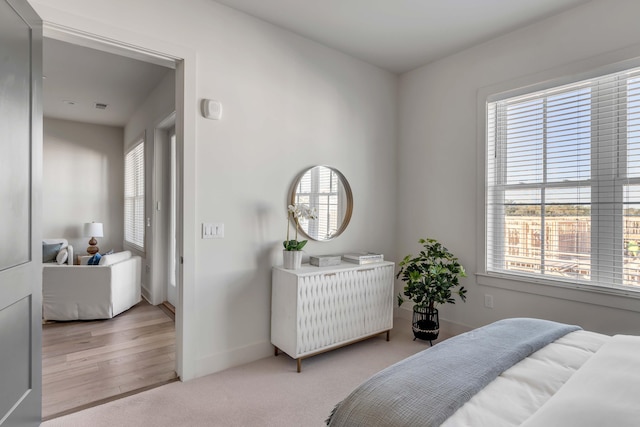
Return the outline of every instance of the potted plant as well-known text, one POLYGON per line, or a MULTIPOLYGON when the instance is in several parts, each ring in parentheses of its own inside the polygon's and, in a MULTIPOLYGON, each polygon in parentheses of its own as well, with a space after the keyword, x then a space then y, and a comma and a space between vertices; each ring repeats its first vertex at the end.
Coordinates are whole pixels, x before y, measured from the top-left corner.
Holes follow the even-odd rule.
POLYGON ((430 341, 438 337, 439 327, 437 304, 455 303, 454 294, 458 295, 463 302, 466 300, 466 290, 459 282, 459 278, 466 276, 465 270, 456 257, 451 252, 435 239, 420 239, 419 243, 425 248, 415 256, 407 255, 399 264, 400 269, 396 276, 405 282, 404 292, 398 294, 398 305, 401 306, 405 301, 404 296, 414 302, 412 326, 414 337, 430 341))
POLYGON ((288 205, 287 228, 287 237, 283 244, 284 248, 283 253, 283 266, 287 269, 295 269, 300 268, 302 256, 302 248, 307 244, 307 240, 298 241, 298 231, 300 218, 301 219, 309 220, 318 218, 317 217, 316 209, 303 204, 288 205), (290 229, 289 224, 290 219, 295 223, 295 239, 289 239, 289 233, 290 229))

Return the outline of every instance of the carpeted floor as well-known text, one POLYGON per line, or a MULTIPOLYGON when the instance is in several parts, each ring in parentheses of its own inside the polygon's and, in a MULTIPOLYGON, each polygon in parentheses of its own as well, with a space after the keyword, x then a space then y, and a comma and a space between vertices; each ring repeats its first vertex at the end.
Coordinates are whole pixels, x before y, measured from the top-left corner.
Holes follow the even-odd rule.
POLYGON ((296 361, 283 354, 266 358, 241 366, 183 383, 177 382, 69 415, 42 423, 41 427, 92 427, 189 426, 264 426, 293 427, 322 426, 334 406, 359 384, 378 371, 404 358, 428 347, 430 343, 413 339, 410 322, 396 317, 391 335, 391 342, 386 342, 384 333, 374 338, 304 360, 301 373, 296 373, 296 361))

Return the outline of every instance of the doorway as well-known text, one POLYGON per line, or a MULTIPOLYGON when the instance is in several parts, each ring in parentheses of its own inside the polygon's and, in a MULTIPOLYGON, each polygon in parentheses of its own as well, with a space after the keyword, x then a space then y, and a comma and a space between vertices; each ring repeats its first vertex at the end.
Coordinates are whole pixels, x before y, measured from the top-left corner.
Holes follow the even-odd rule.
POLYGON ((168 263, 168 280, 166 296, 166 301, 175 309, 178 299, 178 279, 179 281, 178 268, 179 263, 178 256, 178 229, 179 231, 177 202, 179 197, 178 177, 179 167, 177 155, 177 142, 175 129, 175 125, 168 131, 169 141, 169 161, 170 165, 169 178, 169 210, 170 214, 168 232, 169 230, 169 241, 167 257, 168 263))
POLYGON ((178 304, 179 262, 179 237, 178 232, 180 228, 178 202, 180 196, 179 187, 180 164, 178 160, 178 152, 175 121, 175 113, 161 121, 155 131, 153 181, 154 205, 153 222, 157 225, 154 230, 154 241, 153 260, 152 264, 156 266, 151 273, 158 287, 158 299, 171 315, 175 316, 175 308, 178 304))
MULTIPOLYGON (((178 60, 170 58, 158 58, 157 54, 147 56, 142 52, 137 50, 132 53, 131 47, 119 47, 112 41, 104 44, 94 38, 89 39, 83 34, 70 34, 68 29, 61 33, 51 27, 48 32, 45 28, 45 36, 57 41, 62 41, 79 46, 95 49, 128 58, 135 57, 136 60, 147 60, 154 64, 170 68, 181 67, 178 60)), ((180 289, 182 276, 177 262, 173 279, 176 299, 174 299, 177 310, 181 312, 180 298, 178 290, 180 289)), ((179 358, 178 356, 181 352, 181 333, 179 329, 176 334, 175 343, 173 350, 173 360, 174 370, 180 374, 179 358)), ((180 232, 183 226, 179 214, 174 219, 175 232, 171 235, 177 235, 174 257, 176 259, 181 250, 179 245, 182 241, 180 232)), ((175 148, 178 153, 182 148, 181 143, 184 139, 182 132, 173 131, 175 148)), ((182 72, 175 72, 175 87, 179 88, 184 85, 182 72)), ((183 129, 182 123, 174 123, 181 121, 174 116, 173 128, 183 129)), ((149 246, 153 248, 153 233, 148 233, 149 246)), ((156 264, 153 260, 154 251, 150 250, 149 260, 152 265, 156 264)), ((179 201, 181 197, 179 191, 180 187, 176 187, 176 197, 179 201)), ((152 207, 147 203, 147 212, 153 211, 152 207)), ((183 93, 180 89, 174 93, 183 93)), ((150 270, 143 268, 145 273, 150 270)))

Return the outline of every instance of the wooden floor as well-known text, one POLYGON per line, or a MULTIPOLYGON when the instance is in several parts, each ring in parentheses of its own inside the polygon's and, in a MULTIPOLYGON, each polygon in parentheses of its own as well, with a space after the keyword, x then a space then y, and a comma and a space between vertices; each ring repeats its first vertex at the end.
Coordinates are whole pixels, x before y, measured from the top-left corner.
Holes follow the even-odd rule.
POLYGON ((42 340, 43 396, 43 420, 50 419, 173 381, 177 380, 175 369, 175 323, 161 308, 153 306, 144 300, 133 308, 109 320, 91 321, 56 322, 44 324, 42 340))

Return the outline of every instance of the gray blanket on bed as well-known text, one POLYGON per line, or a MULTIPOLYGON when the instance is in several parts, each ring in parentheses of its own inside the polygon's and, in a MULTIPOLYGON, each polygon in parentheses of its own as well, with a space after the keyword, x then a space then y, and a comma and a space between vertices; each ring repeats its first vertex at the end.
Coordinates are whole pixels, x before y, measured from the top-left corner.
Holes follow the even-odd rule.
POLYGON ((379 372, 356 389, 344 400, 337 405, 327 422, 330 427, 346 426, 353 427, 439 426, 475 394, 504 371, 532 353, 570 332, 581 328, 539 319, 516 318, 503 320, 449 339, 393 365, 379 372))

